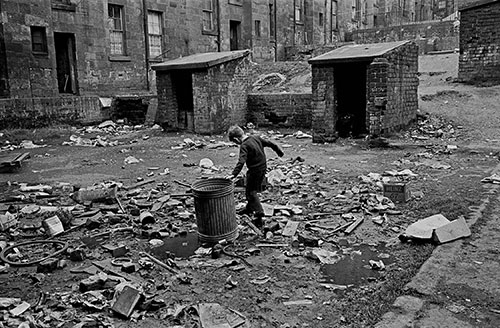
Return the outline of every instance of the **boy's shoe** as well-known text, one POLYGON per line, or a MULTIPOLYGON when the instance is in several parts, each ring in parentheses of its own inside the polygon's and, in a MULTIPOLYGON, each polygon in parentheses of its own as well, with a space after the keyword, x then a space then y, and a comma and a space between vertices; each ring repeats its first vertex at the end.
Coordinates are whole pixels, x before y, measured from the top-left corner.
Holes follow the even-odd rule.
POLYGON ((253 218, 252 222, 257 228, 261 229, 263 226, 263 221, 264 213, 260 212, 258 212, 254 214, 254 220, 253 218))

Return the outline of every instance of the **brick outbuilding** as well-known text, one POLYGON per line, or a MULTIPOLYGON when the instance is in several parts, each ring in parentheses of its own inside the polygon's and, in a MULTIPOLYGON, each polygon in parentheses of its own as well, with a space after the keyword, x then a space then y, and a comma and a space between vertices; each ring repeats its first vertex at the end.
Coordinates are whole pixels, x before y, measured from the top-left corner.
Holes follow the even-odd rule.
POLYGON ((458 77, 459 81, 474 84, 500 84, 500 34, 499 30, 500 16, 500 0, 482 0, 484 1, 475 2, 460 8, 460 45, 459 68, 458 77))
POLYGON ((176 59, 152 66, 157 75, 158 109, 155 122, 162 125, 166 130, 186 130, 203 134, 219 133, 224 131, 232 124, 244 124, 247 107, 247 95, 251 87, 249 72, 251 63, 249 50, 237 51, 202 53, 176 59))
POLYGON ((368 134, 373 136, 384 135, 401 129, 409 125, 416 117, 418 106, 417 90, 418 86, 418 47, 414 42, 409 41, 370 44, 348 45, 316 57, 308 61, 312 66, 312 118, 313 142, 332 142, 336 137, 361 136, 368 134))

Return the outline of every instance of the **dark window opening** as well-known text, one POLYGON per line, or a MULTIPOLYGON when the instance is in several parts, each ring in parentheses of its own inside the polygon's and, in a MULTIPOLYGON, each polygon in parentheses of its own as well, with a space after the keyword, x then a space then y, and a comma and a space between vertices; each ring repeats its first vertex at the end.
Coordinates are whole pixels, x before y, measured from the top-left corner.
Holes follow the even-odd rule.
POLYGON ((275 37, 275 15, 274 8, 273 4, 269 4, 269 37, 272 39, 276 38, 275 37))
POLYGON ((238 21, 232 21, 231 19, 230 24, 230 49, 231 51, 240 49, 239 48, 240 32, 240 27, 241 23, 238 21))
POLYGON ((319 26, 322 27, 324 23, 323 20, 323 13, 319 13, 319 26))
POLYGON ((260 20, 255 20, 254 23, 255 37, 261 37, 261 24, 260 20))
POLYGON ((336 105, 336 130, 340 137, 359 137, 367 134, 366 121, 366 76, 367 64, 360 62, 355 63, 344 63, 335 65, 334 70, 335 91, 336 105))
POLYGON ((47 42, 46 31, 45 27, 30 26, 31 32, 31 36, 32 52, 35 53, 46 54, 48 53, 47 42))

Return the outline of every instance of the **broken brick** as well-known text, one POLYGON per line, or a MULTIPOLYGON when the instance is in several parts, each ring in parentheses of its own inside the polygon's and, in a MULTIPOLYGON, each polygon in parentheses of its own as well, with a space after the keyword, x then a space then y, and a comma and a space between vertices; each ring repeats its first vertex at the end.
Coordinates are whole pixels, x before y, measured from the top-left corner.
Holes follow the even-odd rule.
POLYGON ((38 263, 37 270, 38 273, 49 273, 54 271, 57 269, 59 260, 54 258, 50 258, 38 263))

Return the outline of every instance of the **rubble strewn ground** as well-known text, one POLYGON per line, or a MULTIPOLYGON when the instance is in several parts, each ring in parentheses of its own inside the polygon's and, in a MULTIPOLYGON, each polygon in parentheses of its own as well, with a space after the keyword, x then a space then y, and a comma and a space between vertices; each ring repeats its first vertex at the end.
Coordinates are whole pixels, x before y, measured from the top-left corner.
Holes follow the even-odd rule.
MULTIPOLYGON (((455 93, 438 92, 456 88, 446 74, 428 74, 434 70, 423 70, 421 95, 434 95, 419 102, 424 109, 417 123, 407 131, 379 141, 340 139, 334 144, 312 144, 307 131, 255 129, 249 132, 261 134, 277 142, 286 151, 283 159, 270 154, 267 187, 261 196, 267 213, 262 231, 255 231, 243 216, 238 216, 239 238, 233 243, 222 243, 215 246, 198 244, 194 200, 189 186, 200 179, 227 175, 235 164, 238 151, 225 137, 167 133, 152 127, 128 127, 123 122, 79 129, 64 128, 35 131, 3 131, 0 137, 3 147, 0 155, 30 151, 31 158, 18 170, 0 175, 1 248, 6 249, 0 269, 0 323, 7 327, 214 327, 218 324, 227 327, 369 327, 375 325, 398 297, 405 294, 405 288, 435 248, 434 241, 403 238, 409 224, 439 213, 451 222, 462 217, 469 221, 470 208, 479 205, 490 191, 483 185, 496 182, 491 170, 499 164, 494 130, 477 132, 481 126, 480 116, 494 122, 489 111, 463 117, 455 111, 471 113, 479 101, 492 102, 477 96, 486 90, 467 87, 474 106, 466 109, 468 101, 444 102, 442 96, 456 97, 455 93), (384 185, 397 183, 406 186, 410 195, 384 193, 384 185), (57 243, 33 243, 47 238, 57 243)), ((472 325, 494 326, 499 323, 498 313, 491 311, 479 318, 459 293, 452 301, 453 309, 472 325)), ((499 310, 493 298, 474 305, 476 309, 499 310)), ((245 202, 242 186, 235 189, 237 208, 245 202)), ((473 227, 470 241, 478 237, 479 229, 473 227)), ((489 88, 493 95, 499 88, 489 88)))

